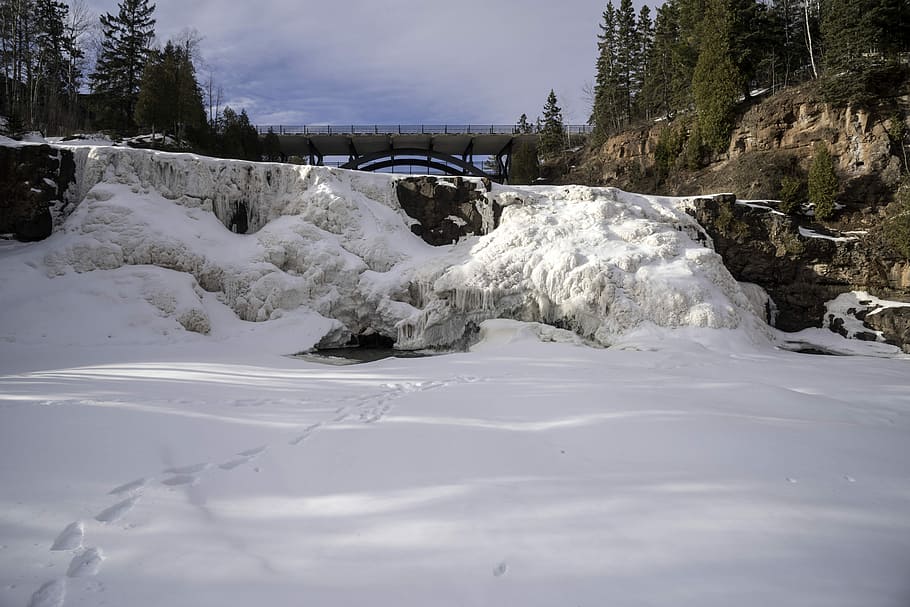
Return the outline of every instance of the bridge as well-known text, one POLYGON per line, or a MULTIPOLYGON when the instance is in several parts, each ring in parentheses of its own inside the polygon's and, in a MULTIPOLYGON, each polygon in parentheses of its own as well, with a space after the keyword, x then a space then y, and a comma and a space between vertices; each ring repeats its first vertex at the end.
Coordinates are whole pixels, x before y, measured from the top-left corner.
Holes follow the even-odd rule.
MULTIPOLYGON (((500 182, 508 180, 513 150, 523 143, 535 143, 540 135, 535 132, 523 132, 518 125, 337 125, 313 126, 260 125, 256 128, 262 137, 271 130, 278 136, 283 157, 296 156, 306 159, 311 165, 324 165, 326 157, 340 157, 348 159, 337 164, 343 168, 366 171, 376 171, 398 167, 420 167, 450 175, 487 177, 500 182), (484 163, 475 163, 475 156, 489 158, 487 165, 493 167, 492 171, 484 169, 484 163)), ((563 128, 568 141, 589 134, 593 128, 588 125, 570 125, 563 128)))

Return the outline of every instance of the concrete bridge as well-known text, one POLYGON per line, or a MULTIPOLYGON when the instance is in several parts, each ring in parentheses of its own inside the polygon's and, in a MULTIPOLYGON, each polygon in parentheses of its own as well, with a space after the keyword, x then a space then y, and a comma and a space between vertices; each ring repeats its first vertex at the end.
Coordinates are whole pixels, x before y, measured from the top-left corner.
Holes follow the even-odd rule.
MULTIPOLYGON (((344 168, 366 171, 374 171, 403 166, 431 168, 444 174, 485 177, 498 181, 508 181, 512 152, 520 143, 536 143, 539 133, 522 132, 517 125, 367 125, 296 126, 274 125, 262 125, 257 128, 262 137, 270 130, 278 135, 283 155, 304 157, 313 165, 325 164, 325 157, 340 157, 348 159, 338 165, 344 168), (492 158, 493 171, 487 172, 473 160, 475 156, 492 158)), ((585 125, 573 125, 564 127, 567 138, 582 136, 591 132, 592 127, 585 125)))

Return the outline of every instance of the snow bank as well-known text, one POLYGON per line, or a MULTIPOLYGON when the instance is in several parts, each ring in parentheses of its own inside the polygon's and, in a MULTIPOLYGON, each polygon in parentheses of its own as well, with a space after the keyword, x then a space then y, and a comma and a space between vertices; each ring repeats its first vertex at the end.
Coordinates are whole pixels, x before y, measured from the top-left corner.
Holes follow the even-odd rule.
MULTIPOLYGON (((704 237, 694 220, 677 208, 678 201, 586 187, 495 188, 488 196, 506 207, 497 230, 444 247, 431 247, 409 232, 412 221, 402 210, 395 195, 395 176, 317 167, 209 159, 197 156, 108 147, 73 147, 78 181, 68 194, 77 204, 60 231, 43 243, 13 252, 0 267, 4 290, 27 299, 48 288, 29 278, 41 274, 59 282, 87 272, 114 282, 122 298, 147 301, 148 323, 166 316, 190 331, 205 334, 212 329, 205 294, 212 294, 244 321, 274 321, 297 309, 335 321, 329 341, 338 342, 370 329, 394 338, 401 349, 449 346, 467 339, 484 320, 501 317, 542 323, 568 329, 593 342, 609 346, 631 330, 643 327, 701 327, 741 331, 752 340, 764 341, 767 329, 754 313, 748 297, 725 269, 719 256, 699 242, 704 237), (127 267, 157 268, 136 272, 127 267)), ((1 339, 26 337, 19 325, 3 322, 1 339)))

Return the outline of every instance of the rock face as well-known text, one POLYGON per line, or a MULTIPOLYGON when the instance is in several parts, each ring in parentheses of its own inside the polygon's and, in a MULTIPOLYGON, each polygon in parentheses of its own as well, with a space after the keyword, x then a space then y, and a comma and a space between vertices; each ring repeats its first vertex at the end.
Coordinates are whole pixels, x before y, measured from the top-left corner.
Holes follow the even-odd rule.
POLYGON ((433 246, 453 244, 462 236, 487 234, 498 225, 502 210, 502 206, 486 197, 492 186, 488 180, 470 181, 460 177, 444 178, 427 176, 407 178, 397 181, 396 186, 397 198, 404 211, 418 222, 411 226, 411 231, 433 246))
POLYGON ((622 132, 608 138, 596 152, 580 160, 576 169, 565 178, 563 182, 614 186, 630 191, 654 192, 673 195, 692 195, 734 191, 745 199, 778 198, 781 178, 784 174, 805 176, 811 163, 814 143, 818 141, 827 142, 844 187, 842 201, 848 203, 866 204, 889 198, 900 177, 901 160, 888 135, 888 128, 892 116, 897 116, 910 128, 910 100, 907 96, 888 100, 894 106, 879 110, 879 115, 853 108, 839 109, 818 101, 818 96, 808 84, 804 89, 788 89, 753 104, 739 119, 726 152, 714 158, 707 168, 693 172, 679 171, 663 181, 657 178, 656 155, 661 134, 669 128, 682 129, 685 121, 681 119, 668 124, 664 121, 622 132))
POLYGON ((884 309, 873 314, 867 314, 863 320, 864 324, 875 330, 880 331, 887 342, 901 347, 905 353, 910 353, 910 307, 897 307, 884 309))
POLYGON ((825 312, 824 303, 847 291, 867 291, 885 299, 910 300, 910 278, 906 261, 892 258, 880 243, 880 237, 874 232, 845 235, 830 235, 822 233, 820 228, 800 227, 796 219, 761 204, 737 202, 731 194, 712 197, 694 199, 691 212, 712 239, 716 251, 721 254, 727 267, 737 280, 759 284, 769 293, 779 309, 775 326, 786 331, 794 331, 822 324, 825 312))
MULTIPOLYGON (((836 108, 816 100, 813 95, 798 90, 774 96, 753 107, 744 114, 732 136, 728 154, 732 158, 758 152, 778 151, 796 158, 807 168, 816 141, 825 141, 837 163, 837 170, 846 187, 842 197, 847 201, 864 201, 886 197, 900 179, 901 161, 893 152, 887 129, 889 116, 875 116, 867 110, 849 108, 836 108)), ((910 99, 897 99, 898 107, 893 113, 906 117, 910 99)))
POLYGON ((40 240, 50 235, 53 228, 52 210, 58 209, 63 205, 64 193, 74 180, 75 166, 71 152, 44 145, 25 145, 20 147, 0 146, 0 234, 11 234, 19 240, 26 241, 40 240))

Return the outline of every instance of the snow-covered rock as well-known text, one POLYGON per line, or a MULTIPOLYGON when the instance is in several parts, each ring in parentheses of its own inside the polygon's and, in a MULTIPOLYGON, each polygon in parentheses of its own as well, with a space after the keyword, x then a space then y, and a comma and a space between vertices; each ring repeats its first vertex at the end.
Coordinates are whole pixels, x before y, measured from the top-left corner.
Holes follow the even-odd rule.
MULTIPOLYGON (((197 156, 108 147, 74 147, 77 180, 69 195, 78 203, 60 230, 46 241, 15 257, 49 277, 150 266, 189 275, 167 288, 151 279, 132 294, 149 302, 157 315, 174 316, 186 329, 206 334, 210 328, 201 293, 214 293, 244 321, 271 321, 300 308, 340 322, 332 331, 337 340, 371 330, 394 338, 400 348, 446 347, 460 342, 485 320, 502 317, 562 327, 598 344, 609 345, 636 327, 703 327, 741 331, 756 341, 766 339, 765 327, 738 283, 729 275, 718 255, 700 243, 704 236, 695 221, 679 209, 677 200, 630 194, 609 188, 565 187, 512 188, 496 186, 486 195, 504 208, 498 229, 489 234, 465 238, 452 246, 432 247, 413 235, 395 193, 396 176, 327 168, 211 159, 197 156), (232 232, 239 224, 248 227, 246 235, 232 232)), ((15 263, 0 267, 0 279, 15 285, 15 263)))

